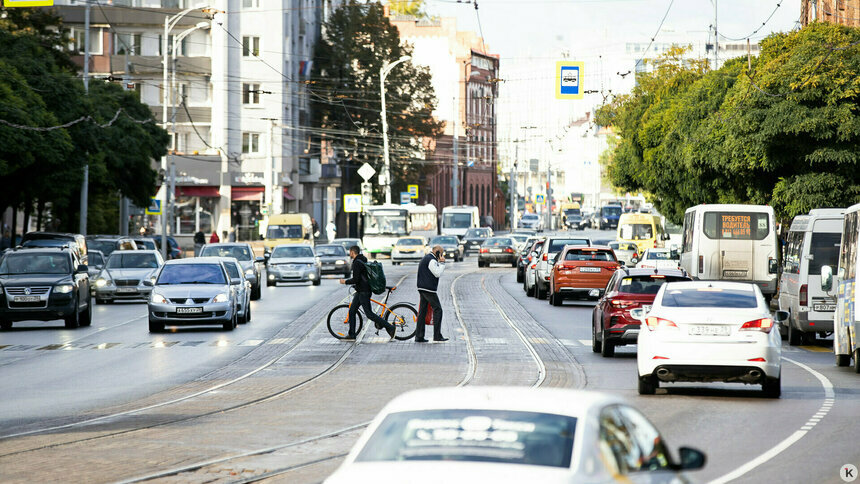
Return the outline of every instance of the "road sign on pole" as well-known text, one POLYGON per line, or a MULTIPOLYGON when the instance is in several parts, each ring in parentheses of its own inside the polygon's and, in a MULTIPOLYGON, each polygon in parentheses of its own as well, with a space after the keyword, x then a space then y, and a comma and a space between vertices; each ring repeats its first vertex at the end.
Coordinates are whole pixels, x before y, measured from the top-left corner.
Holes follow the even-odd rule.
POLYGON ((536 194, 535 197, 535 203, 537 204, 541 204, 545 203, 545 198, 544 194, 536 194))
POLYGON ((344 194, 344 212, 349 213, 358 213, 362 211, 362 196, 359 194, 344 194))
POLYGON ((407 190, 410 195, 410 198, 415 199, 419 198, 418 197, 418 186, 417 184, 407 185, 407 190))
POLYGON ((148 207, 146 208, 145 213, 147 215, 161 215, 162 213, 161 203, 162 201, 154 197, 151 197, 150 203, 148 207))
POLYGON ((400 192, 400 201, 401 205, 405 205, 411 203, 411 196, 410 192, 406 191, 408 192, 400 192))
POLYGON ((364 163, 357 171, 357 172, 363 179, 366 183, 376 172, 375 170, 369 163, 364 163))
POLYGON ((556 63, 555 76, 555 95, 557 99, 581 99, 585 96, 582 87, 582 83, 584 63, 580 62, 559 61, 556 63))

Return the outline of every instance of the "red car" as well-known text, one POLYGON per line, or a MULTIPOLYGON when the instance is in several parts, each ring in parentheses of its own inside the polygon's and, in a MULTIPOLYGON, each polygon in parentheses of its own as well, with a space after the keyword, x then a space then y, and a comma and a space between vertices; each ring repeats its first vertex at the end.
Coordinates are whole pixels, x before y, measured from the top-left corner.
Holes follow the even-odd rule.
POLYGON ((549 303, 555 306, 561 306, 564 298, 583 298, 598 297, 603 291, 608 281, 620 265, 612 249, 608 247, 596 246, 579 246, 567 245, 558 255, 551 270, 549 285, 549 303))
POLYGON ((693 279, 682 269, 629 269, 623 268, 616 271, 607 284, 605 293, 593 310, 592 323, 592 348, 594 352, 599 352, 605 357, 612 357, 616 346, 636 344, 641 323, 630 316, 630 310, 642 307, 648 312, 656 295, 663 283, 668 282, 689 281, 693 279))

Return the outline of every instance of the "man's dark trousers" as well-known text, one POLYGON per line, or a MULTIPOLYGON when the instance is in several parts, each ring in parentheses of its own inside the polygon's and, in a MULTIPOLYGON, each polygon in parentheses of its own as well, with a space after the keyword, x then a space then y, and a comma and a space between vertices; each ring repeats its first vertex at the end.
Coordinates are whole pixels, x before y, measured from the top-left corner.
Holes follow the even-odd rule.
POLYGON ((418 341, 425 338, 425 323, 428 305, 432 307, 433 313, 434 339, 438 340, 442 338, 441 330, 442 310, 440 302, 436 293, 427 291, 419 290, 420 299, 416 333, 415 337, 418 341))
POLYGON ((360 305, 363 310, 365 316, 387 330, 389 330, 394 326, 373 312, 370 301, 371 297, 371 292, 360 292, 356 291, 349 309, 349 336, 352 337, 356 335, 355 325, 356 323, 356 314, 360 305))

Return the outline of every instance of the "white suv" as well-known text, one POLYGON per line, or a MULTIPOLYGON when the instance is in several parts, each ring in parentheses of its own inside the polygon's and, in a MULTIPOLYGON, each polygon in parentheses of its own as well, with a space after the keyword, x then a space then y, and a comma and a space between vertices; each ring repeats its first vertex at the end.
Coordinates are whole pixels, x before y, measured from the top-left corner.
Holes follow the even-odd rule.
POLYGON ((555 236, 548 237, 542 247, 537 261, 535 285, 535 296, 539 299, 547 299, 549 288, 549 280, 552 268, 552 258, 567 245, 592 246, 590 239, 583 237, 555 236))

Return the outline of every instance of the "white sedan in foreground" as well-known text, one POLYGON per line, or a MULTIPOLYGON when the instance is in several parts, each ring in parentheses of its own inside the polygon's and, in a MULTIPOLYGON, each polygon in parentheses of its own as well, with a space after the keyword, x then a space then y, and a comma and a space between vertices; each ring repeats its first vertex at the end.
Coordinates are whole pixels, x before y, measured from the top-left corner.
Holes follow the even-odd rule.
POLYGON ((659 432, 641 413, 618 398, 602 393, 558 389, 536 389, 508 387, 471 387, 416 390, 397 397, 383 408, 357 442, 339 469, 324 482, 329 484, 350 483, 518 483, 687 482, 681 471, 704 467, 705 454, 690 448, 680 448, 680 462, 672 457, 659 432))
MULTIPOLYGON (((651 310, 646 315, 642 309, 631 310, 632 316, 643 321, 643 329, 639 332, 637 358, 640 394, 654 394, 660 382, 735 382, 749 384, 761 384, 766 396, 776 398, 780 397, 781 379, 781 340, 766 302, 757 286, 753 284, 716 281, 694 281, 664 284, 656 295, 651 310)), ((777 319, 781 321, 789 315, 783 311, 777 311, 777 319)))

